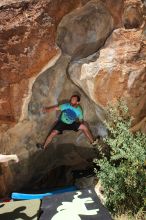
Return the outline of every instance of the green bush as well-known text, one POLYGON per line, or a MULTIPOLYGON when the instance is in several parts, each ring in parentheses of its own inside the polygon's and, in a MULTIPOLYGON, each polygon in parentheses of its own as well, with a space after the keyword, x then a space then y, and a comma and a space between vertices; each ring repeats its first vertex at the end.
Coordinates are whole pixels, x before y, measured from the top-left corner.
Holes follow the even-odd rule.
POLYGON ((146 158, 146 135, 140 132, 137 132, 134 134, 129 130, 131 126, 131 119, 128 114, 128 109, 123 101, 119 101, 118 103, 113 106, 108 106, 107 111, 107 119, 105 123, 108 129, 109 133, 108 137, 104 138, 103 141, 110 149, 110 158, 107 159, 106 155, 102 151, 102 146, 100 146, 100 150, 102 158, 93 162, 100 166, 100 171, 96 171, 97 176, 100 180, 104 188, 106 199, 106 205, 112 213, 124 213, 129 211, 133 214, 137 212, 140 208, 144 206, 144 199, 146 179, 144 165, 146 158))

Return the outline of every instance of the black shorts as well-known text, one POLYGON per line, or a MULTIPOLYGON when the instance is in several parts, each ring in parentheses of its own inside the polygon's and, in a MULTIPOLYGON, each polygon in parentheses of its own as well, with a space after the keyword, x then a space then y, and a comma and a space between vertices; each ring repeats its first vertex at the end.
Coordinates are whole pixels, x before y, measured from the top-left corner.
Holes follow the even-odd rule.
POLYGON ((58 121, 57 121, 55 125, 52 129, 52 130, 56 130, 59 131, 59 134, 62 134, 64 130, 72 130, 77 132, 78 131, 81 124, 80 122, 74 122, 71 124, 67 124, 63 122, 60 120, 58 121))

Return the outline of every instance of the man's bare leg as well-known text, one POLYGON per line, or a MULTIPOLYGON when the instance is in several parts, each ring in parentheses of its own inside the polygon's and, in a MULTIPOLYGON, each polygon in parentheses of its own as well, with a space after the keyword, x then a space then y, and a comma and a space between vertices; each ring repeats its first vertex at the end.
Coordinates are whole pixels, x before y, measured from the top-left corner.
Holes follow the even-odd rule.
POLYGON ((93 136, 87 126, 83 124, 82 123, 79 127, 79 130, 83 131, 85 135, 91 144, 95 141, 94 140, 93 136))
POLYGON ((53 130, 47 138, 44 144, 43 148, 45 149, 50 142, 51 144, 51 142, 56 135, 58 135, 59 132, 57 130, 53 130))

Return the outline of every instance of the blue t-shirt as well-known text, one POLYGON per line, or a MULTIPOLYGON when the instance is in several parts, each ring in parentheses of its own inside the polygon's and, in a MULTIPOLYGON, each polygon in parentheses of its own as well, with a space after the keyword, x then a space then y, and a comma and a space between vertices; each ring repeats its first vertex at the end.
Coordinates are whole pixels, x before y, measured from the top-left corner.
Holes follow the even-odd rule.
POLYGON ((76 119, 82 120, 83 118, 83 112, 80 106, 74 107, 69 103, 67 103, 59 105, 60 110, 62 111, 60 119, 62 119, 60 120, 67 124, 71 124, 76 121, 76 119))

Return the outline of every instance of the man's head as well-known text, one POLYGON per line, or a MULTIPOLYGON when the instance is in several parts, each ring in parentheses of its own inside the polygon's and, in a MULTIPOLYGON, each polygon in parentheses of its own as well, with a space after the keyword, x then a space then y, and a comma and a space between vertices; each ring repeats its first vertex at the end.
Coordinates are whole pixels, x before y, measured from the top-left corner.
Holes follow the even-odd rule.
POLYGON ((71 95, 70 101, 71 105, 78 105, 80 101, 80 96, 78 95, 73 95, 72 97, 71 95))

